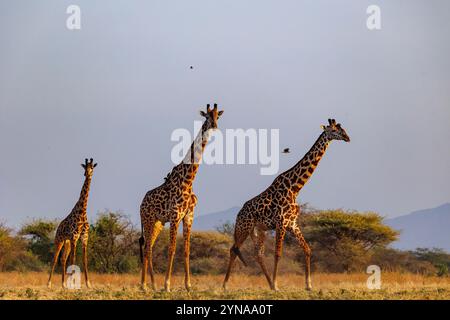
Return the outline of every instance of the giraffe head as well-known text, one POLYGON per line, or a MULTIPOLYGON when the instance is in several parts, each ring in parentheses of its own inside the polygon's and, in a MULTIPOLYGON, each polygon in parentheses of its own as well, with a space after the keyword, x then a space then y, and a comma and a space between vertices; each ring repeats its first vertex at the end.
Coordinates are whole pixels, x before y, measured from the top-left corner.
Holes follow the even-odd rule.
POLYGON ((342 128, 340 123, 336 123, 335 119, 328 119, 328 121, 329 125, 325 126, 323 125, 321 126, 327 136, 329 140, 342 140, 346 142, 350 142, 350 139, 344 128, 342 128))
POLYGON ((96 162, 94 165, 92 157, 89 161, 88 161, 87 157, 84 164, 81 164, 81 166, 85 169, 84 176, 88 177, 92 177, 94 168, 98 165, 97 164, 96 162))
POLYGON ((200 111, 200 115, 206 118, 206 119, 205 123, 207 131, 209 129, 215 129, 219 126, 217 126, 217 122, 219 118, 223 113, 224 112, 223 110, 219 111, 217 105, 218 104, 214 104, 214 108, 210 109, 210 104, 207 104, 207 109, 205 113, 202 109, 202 111, 200 111))

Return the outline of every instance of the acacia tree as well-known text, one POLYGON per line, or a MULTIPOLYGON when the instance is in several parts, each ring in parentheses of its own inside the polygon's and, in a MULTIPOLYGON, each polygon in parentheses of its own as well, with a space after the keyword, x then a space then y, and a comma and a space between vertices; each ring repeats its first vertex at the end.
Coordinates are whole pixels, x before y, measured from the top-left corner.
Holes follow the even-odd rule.
POLYGON ((393 241, 397 239, 399 233, 383 223, 383 217, 376 213, 371 212, 363 213, 340 210, 328 210, 306 215, 304 223, 305 228, 305 238, 312 243, 315 251, 325 253, 328 257, 320 262, 326 265, 326 269, 336 269, 332 271, 353 271, 361 268, 369 260, 374 248, 383 248, 393 241))
POLYGON ((90 231, 89 250, 89 262, 93 270, 100 272, 108 273, 119 272, 119 273, 126 272, 137 271, 139 267, 137 247, 139 235, 128 216, 120 212, 105 211, 100 213, 98 218, 95 223, 91 227, 90 231))
POLYGON ((48 264, 52 261, 53 254, 54 238, 56 229, 58 223, 54 220, 37 219, 30 222, 24 224, 20 229, 19 234, 27 240, 27 246, 30 251, 40 259, 43 263, 48 264))

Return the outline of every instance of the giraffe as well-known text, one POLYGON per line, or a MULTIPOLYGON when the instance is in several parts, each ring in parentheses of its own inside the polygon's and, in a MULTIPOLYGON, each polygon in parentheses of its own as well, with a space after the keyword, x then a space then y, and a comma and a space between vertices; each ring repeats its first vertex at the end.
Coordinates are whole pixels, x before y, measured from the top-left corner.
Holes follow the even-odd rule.
POLYGON ((305 254, 305 282, 307 291, 312 289, 310 274, 310 264, 311 250, 304 238, 296 220, 300 213, 300 207, 296 201, 299 192, 311 176, 332 140, 341 140, 349 142, 350 138, 340 124, 333 119, 328 119, 329 126, 321 126, 323 131, 314 144, 304 157, 291 168, 277 176, 269 187, 259 195, 246 202, 237 215, 234 234, 234 243, 230 250, 230 258, 227 272, 222 287, 227 290, 227 285, 234 262, 237 256, 246 265, 245 261, 239 249, 245 240, 250 235, 255 247, 255 256, 268 282, 271 289, 277 291, 277 277, 278 263, 281 257, 282 245, 286 232, 290 233, 297 239, 305 254), (270 277, 263 259, 265 234, 266 230, 275 230, 275 251, 273 275, 270 277))
POLYGON ((56 232, 55 241, 55 251, 51 270, 47 286, 51 289, 51 279, 56 265, 58 261, 58 257, 61 250, 64 247, 62 255, 62 282, 63 288, 66 288, 65 280, 66 268, 66 263, 70 253, 72 252, 71 259, 71 265, 75 265, 77 241, 81 238, 83 250, 83 261, 86 286, 90 289, 91 285, 88 277, 87 254, 87 248, 89 232, 89 224, 87 218, 87 206, 89 191, 94 169, 98 165, 93 163, 92 157, 89 162, 86 158, 85 163, 80 165, 84 168, 85 180, 83 184, 79 199, 70 213, 59 225, 56 232))
POLYGON ((210 131, 217 128, 217 120, 224 112, 218 110, 217 104, 211 109, 208 103, 206 112, 200 111, 201 116, 206 118, 197 137, 193 141, 189 151, 180 164, 176 165, 166 177, 164 183, 158 187, 147 192, 141 204, 140 208, 142 235, 140 239, 141 259, 143 263, 142 270, 141 285, 143 289, 147 291, 147 268, 149 271, 153 290, 156 290, 153 268, 152 255, 152 248, 166 221, 170 223, 170 239, 168 251, 168 266, 165 278, 165 290, 169 293, 173 262, 176 246, 176 237, 179 224, 183 220, 184 255, 185 265, 185 288, 189 291, 191 287, 190 278, 189 256, 190 252, 190 235, 194 212, 194 208, 197 203, 197 198, 192 189, 192 185, 195 178, 204 149, 208 140, 210 131), (144 255, 141 250, 145 243, 144 255))

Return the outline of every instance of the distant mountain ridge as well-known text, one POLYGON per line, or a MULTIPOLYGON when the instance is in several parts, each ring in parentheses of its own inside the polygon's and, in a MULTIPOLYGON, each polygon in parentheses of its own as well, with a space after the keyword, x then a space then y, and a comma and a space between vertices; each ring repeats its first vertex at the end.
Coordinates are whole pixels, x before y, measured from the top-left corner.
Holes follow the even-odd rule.
MULTIPOLYGON (((441 248, 450 253, 450 202, 434 208, 415 211, 409 214, 384 220, 387 225, 401 232, 399 240, 393 243, 391 247, 404 250, 413 250, 419 247, 433 248, 434 247, 441 248)), ((195 217, 193 225, 193 230, 213 230, 227 222, 234 223, 240 207, 234 207, 218 212, 195 217)))
POLYGON ((415 211, 407 215, 385 220, 386 224, 395 229, 401 231, 399 240, 393 243, 392 247, 404 250, 412 250, 421 247, 431 248, 435 247, 444 249, 448 252, 450 252, 450 203, 447 203, 440 206, 433 208, 415 211))
POLYGON ((219 227, 225 223, 228 222, 234 223, 237 215, 241 207, 233 207, 226 210, 218 212, 194 217, 193 227, 192 225, 193 230, 203 231, 212 230, 216 230, 217 227, 219 227))

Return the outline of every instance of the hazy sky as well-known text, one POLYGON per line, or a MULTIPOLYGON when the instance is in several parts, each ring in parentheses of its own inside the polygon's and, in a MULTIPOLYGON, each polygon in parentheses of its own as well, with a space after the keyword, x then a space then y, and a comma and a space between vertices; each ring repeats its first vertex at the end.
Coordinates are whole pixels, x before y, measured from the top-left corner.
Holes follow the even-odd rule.
MULTIPOLYGON (((318 208, 342 208, 377 211, 386 216, 395 216, 450 201, 450 126, 450 1, 317 1, 19 1, 0 2, 0 220, 14 227, 32 217, 62 218, 69 213, 78 197, 83 180, 81 163, 85 157, 92 157, 99 163, 93 178, 88 213, 92 219, 102 209, 122 210, 139 222, 139 206, 145 193, 160 183, 171 168, 170 153, 175 143, 169 140, 175 128, 193 129, 193 121, 201 119, 198 112, 207 103, 217 102, 225 112, 219 121, 219 128, 280 128, 280 147, 291 147, 291 153, 280 157, 280 172, 290 167, 302 157, 321 132, 320 126, 330 117, 336 118, 351 136, 351 143, 333 142, 311 179, 300 194, 299 201, 308 202, 318 208), (382 30, 370 32, 366 27, 366 9, 371 3, 381 6, 382 30), (69 31, 66 27, 66 8, 70 3, 81 6, 81 31, 69 31)), ((258 164, 201 166, 193 187, 199 199, 196 214, 200 215, 241 205, 267 187, 276 176, 261 176, 258 164)))

